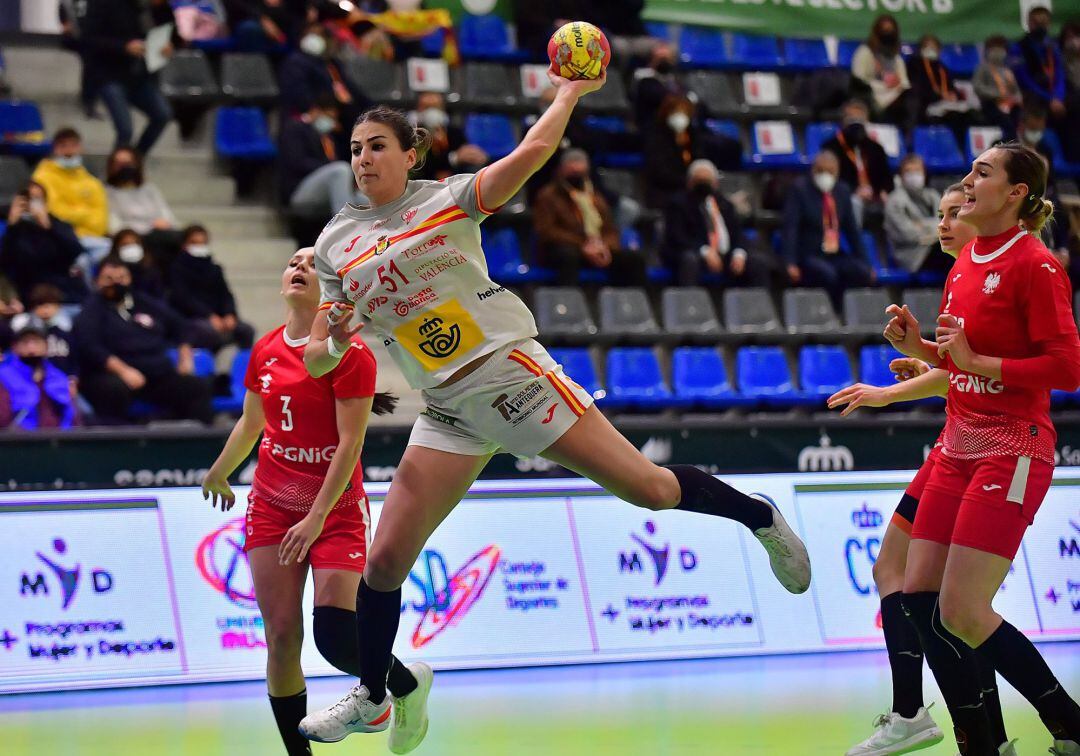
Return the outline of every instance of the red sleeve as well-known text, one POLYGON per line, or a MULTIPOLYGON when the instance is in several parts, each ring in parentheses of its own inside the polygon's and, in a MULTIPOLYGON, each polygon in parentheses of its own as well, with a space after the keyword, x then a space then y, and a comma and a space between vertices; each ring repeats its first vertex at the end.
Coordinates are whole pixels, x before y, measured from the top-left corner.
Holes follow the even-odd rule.
POLYGON ((372 397, 375 392, 376 370, 376 361, 369 347, 358 339, 354 339, 350 347, 330 376, 335 397, 336 399, 372 397))
POLYGON ((245 388, 255 393, 259 393, 260 387, 257 375, 259 364, 260 364, 258 356, 262 350, 263 342, 261 339, 252 348, 247 367, 245 372, 244 383, 245 388))

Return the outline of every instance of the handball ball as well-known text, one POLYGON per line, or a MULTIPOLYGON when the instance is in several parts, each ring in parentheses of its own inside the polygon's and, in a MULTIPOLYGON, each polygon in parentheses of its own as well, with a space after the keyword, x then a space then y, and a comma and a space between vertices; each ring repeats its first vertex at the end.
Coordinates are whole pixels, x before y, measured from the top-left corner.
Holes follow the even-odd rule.
POLYGON ((563 26, 553 34, 548 44, 548 54, 551 61, 551 72, 570 80, 581 79, 593 80, 600 77, 610 61, 611 53, 609 42, 601 30, 592 24, 580 21, 574 21, 563 26))

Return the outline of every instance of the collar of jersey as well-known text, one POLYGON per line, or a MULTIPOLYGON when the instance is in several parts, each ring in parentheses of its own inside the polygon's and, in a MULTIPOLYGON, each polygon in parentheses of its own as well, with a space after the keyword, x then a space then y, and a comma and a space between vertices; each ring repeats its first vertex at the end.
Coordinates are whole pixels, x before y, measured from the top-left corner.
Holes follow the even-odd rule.
POLYGON ((401 209, 420 188, 420 183, 411 179, 407 184, 404 192, 399 198, 389 203, 376 207, 359 207, 350 203, 346 204, 342 209, 342 213, 353 220, 372 220, 387 217, 401 209))
POLYGON ((998 238, 1000 237, 978 237, 972 245, 971 254, 971 258, 974 263, 983 264, 993 261, 1009 250, 1012 246, 1027 234, 1027 231, 1021 228, 1017 231, 1015 235, 994 251, 984 255, 976 253, 975 249, 980 240, 985 241, 998 238))
POLYGON ((295 348, 305 346, 310 342, 310 335, 297 339, 293 339, 289 337, 285 329, 282 329, 282 337, 287 346, 295 348))

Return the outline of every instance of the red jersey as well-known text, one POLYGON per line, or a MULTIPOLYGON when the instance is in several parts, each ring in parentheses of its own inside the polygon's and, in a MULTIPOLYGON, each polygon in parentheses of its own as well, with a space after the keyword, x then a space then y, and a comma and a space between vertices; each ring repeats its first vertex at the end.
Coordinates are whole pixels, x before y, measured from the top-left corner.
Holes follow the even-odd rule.
MULTIPOLYGON (((335 400, 356 397, 371 397, 375 392, 376 360, 370 350, 357 336, 335 369, 320 378, 311 377, 304 364, 303 353, 309 339, 290 340, 282 326, 261 338, 253 347, 245 379, 245 388, 260 395, 266 420, 252 490, 253 496, 284 509, 306 511, 310 509, 320 489, 338 444, 335 400)), ((347 487, 334 508, 359 503, 364 506, 362 466, 358 463, 347 487)))
POLYGON ((957 317, 974 353, 1003 358, 1002 381, 960 371, 947 356, 943 366, 949 370, 947 421, 943 436, 943 453, 953 458, 974 459, 995 456, 1027 456, 1053 464, 1056 433, 1049 414, 1051 386, 1037 387, 1010 382, 1010 374, 1017 361, 1046 354, 1047 343, 1069 342, 1080 349, 1071 303, 1071 286, 1065 270, 1038 239, 1017 227, 997 236, 976 238, 963 249, 947 278, 940 312, 957 317))

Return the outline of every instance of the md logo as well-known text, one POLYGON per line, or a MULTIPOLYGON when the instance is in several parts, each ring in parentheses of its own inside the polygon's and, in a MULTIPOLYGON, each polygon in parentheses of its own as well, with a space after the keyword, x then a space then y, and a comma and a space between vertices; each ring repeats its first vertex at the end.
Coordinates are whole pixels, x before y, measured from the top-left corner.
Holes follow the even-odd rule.
MULTIPOLYGON (((1080 558, 1080 545, 1077 540, 1076 536, 1064 536, 1059 539, 1059 554, 1060 558, 1080 558)), ((1069 520, 1071 527, 1078 533, 1080 533, 1080 524, 1073 520, 1069 520)))
MULTIPOLYGON (((80 584, 82 572, 81 565, 77 562, 70 567, 65 564, 71 559, 66 542, 60 538, 55 538, 52 543, 52 552, 47 556, 39 551, 35 554, 44 565, 47 571, 31 572, 22 572, 20 580, 20 595, 25 596, 50 595, 50 583, 53 593, 60 592, 63 610, 67 610, 73 601, 80 584)), ((96 567, 89 572, 90 583, 93 591, 98 594, 107 593, 114 588, 114 580, 110 572, 96 567)))
MULTIPOLYGON (((646 521, 644 526, 648 540, 636 534, 630 534, 631 539, 640 546, 640 550, 619 551, 619 572, 645 572, 645 566, 640 552, 646 555, 653 569, 654 585, 658 585, 663 581, 669 570, 672 553, 671 543, 665 543, 662 547, 650 542, 658 530, 652 521, 646 521)), ((695 551, 682 547, 677 553, 678 566, 684 572, 690 572, 699 566, 695 551)))
POLYGON ((417 649, 422 648, 452 625, 460 621, 482 595, 501 557, 501 549, 495 545, 488 545, 466 560, 463 566, 451 574, 443 555, 434 549, 422 552, 409 576, 409 581, 420 591, 420 601, 404 602, 402 612, 410 608, 422 615, 412 637, 412 646, 417 649))

